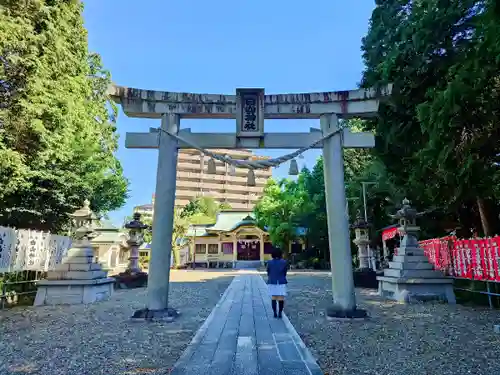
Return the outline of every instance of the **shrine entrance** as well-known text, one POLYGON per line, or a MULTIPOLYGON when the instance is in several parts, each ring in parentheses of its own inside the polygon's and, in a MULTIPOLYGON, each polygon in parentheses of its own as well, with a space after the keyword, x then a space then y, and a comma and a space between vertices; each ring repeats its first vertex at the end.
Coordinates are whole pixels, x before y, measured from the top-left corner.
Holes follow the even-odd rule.
MULTIPOLYGON (((209 157, 208 171, 215 170, 215 159, 232 167, 248 169, 248 186, 255 186, 254 170, 272 167, 288 162, 297 169, 295 158, 309 149, 320 148, 323 152, 325 188, 332 282, 333 307, 328 310, 328 315, 334 318, 358 318, 366 316, 365 312, 357 309, 354 288, 347 206, 344 181, 343 148, 369 148, 375 145, 373 133, 354 133, 343 126, 342 120, 356 117, 365 118, 377 115, 380 98, 390 95, 391 85, 381 88, 331 92, 264 95, 264 89, 237 89, 235 95, 180 93, 136 89, 118 86, 111 86, 108 93, 123 109, 126 115, 132 117, 161 119, 161 128, 151 128, 149 133, 127 133, 125 143, 127 148, 147 149, 159 149, 153 228, 153 238, 149 273, 147 309, 140 310, 137 314, 150 319, 154 315, 170 314, 168 304, 169 276, 176 182, 177 152, 179 148, 196 149, 209 157), (235 133, 195 133, 188 129, 180 129, 181 118, 212 119, 236 119, 236 129, 235 133), (296 149, 296 151, 278 158, 265 160, 238 160, 211 152, 210 149, 235 149, 240 148, 296 149), (265 133, 264 128, 265 119, 320 119, 320 129, 312 128, 302 133, 265 133)), ((245 248, 240 257, 253 257, 254 253, 245 248)))
POLYGON ((245 236, 248 238, 242 239, 237 240, 237 261, 260 261, 260 241, 259 237, 255 236, 245 236))

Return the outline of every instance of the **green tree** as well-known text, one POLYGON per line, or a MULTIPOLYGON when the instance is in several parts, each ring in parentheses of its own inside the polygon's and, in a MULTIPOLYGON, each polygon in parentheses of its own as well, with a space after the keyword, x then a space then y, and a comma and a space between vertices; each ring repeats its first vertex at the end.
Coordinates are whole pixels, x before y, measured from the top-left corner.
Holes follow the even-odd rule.
POLYGON ((0 225, 9 225, 21 228, 30 228, 57 232, 68 224, 68 214, 80 207, 85 199, 89 199, 93 210, 99 214, 120 207, 126 199, 128 183, 123 176, 121 167, 114 155, 117 147, 117 139, 114 121, 116 113, 106 96, 106 89, 110 82, 109 73, 102 68, 99 56, 88 53, 87 36, 82 17, 82 4, 76 0, 54 0, 50 1, 30 0, 3 0, 0 10, 0 225))
POLYGON ((297 182, 285 179, 278 182, 271 178, 267 182, 263 192, 263 195, 254 208, 256 219, 259 226, 267 228, 272 243, 282 249, 285 256, 287 256, 290 244, 297 236, 297 229, 299 225, 299 217, 303 214, 303 210, 307 201, 307 196, 301 187, 297 182))
POLYGON ((172 236, 172 249, 174 256, 174 262, 176 266, 180 265, 180 250, 184 247, 189 246, 192 240, 186 236, 190 224, 189 219, 190 218, 182 217, 180 209, 175 209, 174 214, 174 222, 172 236))
POLYGON ((226 202, 219 203, 209 196, 200 196, 190 201, 182 210, 180 215, 185 218, 189 218, 190 224, 211 224, 215 223, 217 215, 221 210, 227 210, 231 209, 231 205, 226 202))
MULTIPOLYGON (((363 86, 374 86, 391 82, 395 85, 389 101, 381 104, 378 118, 367 123, 375 131, 377 138, 375 156, 384 165, 387 176, 398 192, 408 196, 418 208, 438 207, 441 213, 451 215, 466 228, 482 226, 486 234, 492 231, 487 219, 497 217, 484 211, 486 206, 498 211, 496 182, 499 176, 496 168, 498 133, 498 77, 499 67, 498 16, 495 12, 495 1, 474 0, 456 1, 426 0, 416 2, 408 0, 379 1, 372 15, 368 34, 362 42, 366 67, 363 78, 363 86)), ((435 227, 434 235, 443 234, 443 228, 435 227)), ((431 220, 424 220, 423 227, 431 220)))

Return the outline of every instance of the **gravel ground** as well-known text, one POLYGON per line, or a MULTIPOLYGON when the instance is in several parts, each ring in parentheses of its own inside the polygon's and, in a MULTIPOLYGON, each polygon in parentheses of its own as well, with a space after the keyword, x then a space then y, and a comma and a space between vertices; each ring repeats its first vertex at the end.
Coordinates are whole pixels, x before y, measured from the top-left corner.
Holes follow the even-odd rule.
POLYGON ((0 311, 0 374, 72 375, 165 374, 181 354, 199 327, 209 314, 233 278, 234 273, 213 271, 173 271, 171 275, 170 300, 172 306, 180 310, 182 315, 172 323, 158 323, 132 322, 128 319, 134 311, 145 306, 146 289, 116 291, 111 300, 87 306, 80 305, 68 306, 18 308, 0 311))
POLYGON ((327 307, 331 302, 331 282, 327 273, 291 273, 289 279, 289 295, 285 309, 288 316, 296 329, 317 360, 322 369, 329 374, 426 375, 430 374, 449 375, 473 374, 490 375, 500 374, 500 335, 493 333, 493 325, 500 322, 500 311, 486 308, 474 308, 457 305, 434 304, 405 305, 380 299, 373 290, 358 290, 358 305, 362 308, 368 310, 371 317, 368 321, 344 322, 327 321, 324 314, 327 307))

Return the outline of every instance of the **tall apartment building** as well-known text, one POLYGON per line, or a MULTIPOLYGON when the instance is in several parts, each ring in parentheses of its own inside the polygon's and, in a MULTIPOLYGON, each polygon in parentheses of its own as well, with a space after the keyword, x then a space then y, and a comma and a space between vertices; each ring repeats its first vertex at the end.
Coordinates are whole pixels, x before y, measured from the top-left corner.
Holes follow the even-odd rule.
POLYGON ((139 213, 141 214, 143 218, 147 218, 151 219, 153 218, 154 204, 155 195, 153 194, 151 203, 149 204, 144 204, 139 206, 135 206, 133 210, 134 213, 139 213))
MULTIPOLYGON (((271 177, 272 172, 271 168, 259 170, 255 170, 256 186, 247 186, 247 179, 248 169, 236 168, 233 175, 230 167, 222 162, 216 161, 216 174, 207 174, 207 168, 209 157, 205 156, 196 150, 186 149, 179 150, 177 170, 176 198, 175 203, 176 207, 183 207, 191 200, 199 196, 210 196, 219 202, 227 202, 235 210, 251 210, 262 194, 265 185, 268 178, 271 177)), ((234 159, 245 160, 262 158, 255 155, 249 150, 242 149, 228 150, 217 149, 212 151, 218 154, 227 155, 234 159)))

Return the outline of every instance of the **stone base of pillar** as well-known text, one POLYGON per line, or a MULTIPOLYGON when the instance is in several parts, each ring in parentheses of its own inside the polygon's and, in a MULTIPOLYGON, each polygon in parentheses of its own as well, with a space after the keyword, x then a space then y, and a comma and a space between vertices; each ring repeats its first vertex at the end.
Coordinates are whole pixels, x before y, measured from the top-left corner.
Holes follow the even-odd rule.
POLYGON ((116 280, 115 285, 115 289, 127 289, 142 288, 147 287, 148 279, 148 274, 142 271, 138 271, 126 270, 126 271, 114 276, 115 280, 116 280))
POLYGON ((376 277, 379 282, 379 295, 394 300, 405 303, 416 303, 428 301, 444 301, 452 304, 456 303, 453 287, 453 279, 447 277, 440 271, 435 269, 424 254, 424 251, 418 245, 415 240, 416 245, 408 245, 402 240, 403 244, 398 251, 398 255, 394 257, 392 262, 389 262, 389 269, 384 269, 384 275, 376 277))
POLYGON ((356 308, 352 310, 345 310, 337 306, 330 306, 326 312, 326 316, 328 320, 363 320, 369 317, 366 310, 356 308))
POLYGON ((67 254, 63 259, 61 264, 58 264, 54 270, 48 272, 47 279, 37 282, 37 294, 34 302, 34 306, 67 304, 88 304, 108 299, 112 296, 113 286, 115 279, 107 276, 107 272, 102 269, 101 265, 93 261, 93 251, 88 242, 84 242, 77 245, 69 250, 67 254))
POLYGON ((168 308, 161 310, 151 310, 147 308, 136 311, 130 320, 137 321, 149 321, 168 322, 172 322, 180 315, 179 311, 173 308, 168 308))
POLYGON ((378 289, 377 273, 368 267, 364 269, 359 269, 354 271, 353 274, 354 283, 355 287, 375 289, 378 289))

